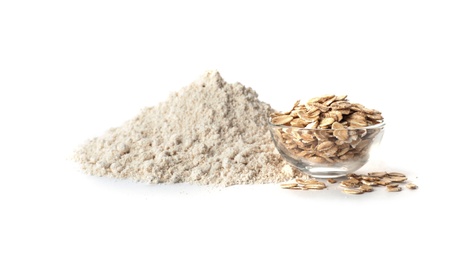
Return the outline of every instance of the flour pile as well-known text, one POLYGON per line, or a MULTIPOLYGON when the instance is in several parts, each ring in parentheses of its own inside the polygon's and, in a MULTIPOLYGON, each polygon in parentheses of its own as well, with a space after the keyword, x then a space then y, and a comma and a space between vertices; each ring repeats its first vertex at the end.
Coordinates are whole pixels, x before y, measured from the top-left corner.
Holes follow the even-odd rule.
POLYGON ((303 175, 298 171, 293 169, 281 158, 272 142, 268 129, 267 119, 271 109, 269 105, 258 100, 256 91, 237 83, 227 84, 216 71, 209 71, 198 80, 176 93, 171 94, 166 101, 159 104, 155 107, 146 108, 136 117, 118 128, 111 129, 102 136, 90 140, 76 151, 75 158, 82 166, 85 172, 92 175, 120 178, 129 178, 139 182, 156 183, 180 183, 178 182, 227 186, 239 184, 256 184, 281 182, 303 175))

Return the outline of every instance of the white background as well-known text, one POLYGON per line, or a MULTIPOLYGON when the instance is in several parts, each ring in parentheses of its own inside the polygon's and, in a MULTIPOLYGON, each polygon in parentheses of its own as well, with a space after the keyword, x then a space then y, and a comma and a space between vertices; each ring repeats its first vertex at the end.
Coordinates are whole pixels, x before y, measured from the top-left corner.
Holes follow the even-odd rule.
POLYGON ((198 1, 78 1, 4 1, 0 1, 0 259, 268 259, 278 257, 373 259, 426 258, 470 259, 471 206, 470 131, 470 104, 466 89, 472 86, 472 10, 470 1, 292 1, 198 1), (237 81, 258 91, 259 99, 283 110, 297 99, 326 94, 348 94, 351 100, 382 111, 387 121, 381 155, 359 172, 371 169, 403 171, 420 186, 418 190, 388 193, 381 190, 360 196, 346 196, 334 188, 323 191, 286 191, 275 184, 221 188, 185 185, 149 185, 88 176, 70 158, 76 148, 90 138, 98 136, 138 114, 142 108, 163 102, 170 93, 187 85, 209 69, 217 69, 228 83, 237 81))

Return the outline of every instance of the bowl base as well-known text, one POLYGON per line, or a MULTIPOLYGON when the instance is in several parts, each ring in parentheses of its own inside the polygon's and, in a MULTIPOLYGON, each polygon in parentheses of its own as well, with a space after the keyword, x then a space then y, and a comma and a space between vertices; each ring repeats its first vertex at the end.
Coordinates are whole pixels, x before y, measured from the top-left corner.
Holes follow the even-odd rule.
POLYGON ((334 171, 335 172, 331 171, 320 172, 319 169, 315 169, 317 170, 313 172, 307 169, 306 168, 303 172, 315 178, 326 178, 324 179, 333 178, 340 178, 345 176, 349 173, 344 171, 340 172, 334 171))
POLYGON ((317 172, 313 173, 308 171, 303 171, 312 177, 317 178, 340 178, 345 176, 348 174, 345 172, 321 172, 323 173, 317 172))
POLYGON ((347 174, 352 172, 362 167, 363 163, 353 167, 350 165, 352 167, 345 167, 341 166, 335 167, 331 166, 327 167, 319 167, 321 166, 315 167, 305 166, 305 167, 297 165, 295 165, 298 169, 314 178, 340 178, 346 176, 347 174))

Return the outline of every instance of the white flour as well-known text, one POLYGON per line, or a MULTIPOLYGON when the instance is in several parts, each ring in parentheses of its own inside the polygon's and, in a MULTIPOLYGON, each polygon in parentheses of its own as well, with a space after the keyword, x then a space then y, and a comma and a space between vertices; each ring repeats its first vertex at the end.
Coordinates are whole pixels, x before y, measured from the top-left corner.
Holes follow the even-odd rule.
POLYGON ((224 81, 218 72, 211 71, 206 73, 202 78, 173 94, 164 102, 154 107, 144 109, 140 115, 118 128, 111 129, 102 136, 90 140, 76 152, 75 157, 87 174, 120 178, 130 178, 136 181, 152 183, 175 183, 180 182, 228 186, 238 184, 272 183, 285 181, 303 175, 284 162, 276 150, 268 131, 267 118, 271 109, 269 105, 258 100, 256 91, 245 87, 239 83, 229 84, 224 81))

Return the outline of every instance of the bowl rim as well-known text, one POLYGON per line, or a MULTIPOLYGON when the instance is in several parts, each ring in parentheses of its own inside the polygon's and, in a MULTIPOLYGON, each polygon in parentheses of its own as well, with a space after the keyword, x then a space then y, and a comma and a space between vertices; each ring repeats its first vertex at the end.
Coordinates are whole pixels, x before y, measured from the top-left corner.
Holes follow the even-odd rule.
MULTIPOLYGON (((309 128, 305 128, 293 126, 279 125, 273 124, 271 121, 271 117, 269 117, 268 122, 269 126, 273 127, 288 128, 300 130, 309 130, 326 131, 330 130, 330 131, 335 130, 337 129, 327 128, 328 129, 316 128, 311 129, 309 128)), ((362 130, 377 129, 385 126, 386 124, 385 120, 381 120, 381 122, 376 124, 367 126, 365 127, 360 127, 352 128, 350 127, 344 129, 346 130, 362 130)))

